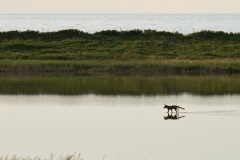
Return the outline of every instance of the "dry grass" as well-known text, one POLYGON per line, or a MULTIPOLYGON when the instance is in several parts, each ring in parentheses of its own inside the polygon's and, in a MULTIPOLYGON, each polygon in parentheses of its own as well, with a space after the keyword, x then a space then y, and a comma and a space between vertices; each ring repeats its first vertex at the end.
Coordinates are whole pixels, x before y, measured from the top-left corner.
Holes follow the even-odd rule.
POLYGON ((81 158, 81 154, 76 154, 76 153, 74 154, 68 154, 65 156, 61 155, 59 156, 52 154, 48 157, 40 157, 42 156, 30 157, 31 156, 22 157, 15 155, 4 154, 0 156, 0 160, 83 160, 83 158, 81 158))

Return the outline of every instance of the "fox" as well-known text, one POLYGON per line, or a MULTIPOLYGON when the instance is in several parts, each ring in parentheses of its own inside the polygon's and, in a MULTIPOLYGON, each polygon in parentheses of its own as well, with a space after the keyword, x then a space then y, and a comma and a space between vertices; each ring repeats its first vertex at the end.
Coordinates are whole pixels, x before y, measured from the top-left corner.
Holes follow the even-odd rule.
POLYGON ((171 106, 166 105, 163 107, 168 109, 168 114, 170 109, 172 113, 172 110, 175 110, 177 113, 179 110, 179 108, 184 110, 186 109, 176 105, 171 105, 171 106))

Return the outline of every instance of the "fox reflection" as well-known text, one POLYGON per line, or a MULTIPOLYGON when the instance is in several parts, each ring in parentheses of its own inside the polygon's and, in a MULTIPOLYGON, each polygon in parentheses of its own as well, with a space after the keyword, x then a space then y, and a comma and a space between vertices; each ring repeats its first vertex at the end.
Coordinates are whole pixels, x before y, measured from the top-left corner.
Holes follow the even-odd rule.
POLYGON ((168 115, 163 118, 166 120, 171 120, 169 119, 173 120, 177 120, 184 117, 186 116, 179 116, 179 113, 178 112, 173 115, 173 113, 169 114, 169 113, 168 111, 168 115))

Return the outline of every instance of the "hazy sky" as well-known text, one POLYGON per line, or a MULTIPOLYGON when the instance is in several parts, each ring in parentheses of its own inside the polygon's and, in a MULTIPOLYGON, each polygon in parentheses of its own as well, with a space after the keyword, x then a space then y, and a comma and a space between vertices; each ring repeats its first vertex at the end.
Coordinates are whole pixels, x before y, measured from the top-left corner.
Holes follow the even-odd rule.
POLYGON ((42 14, 62 14, 60 13, 69 14, 136 14, 143 13, 143 14, 150 13, 167 13, 171 14, 178 13, 202 13, 206 14, 210 13, 215 14, 222 13, 231 14, 240 13, 240 0, 0 0, 0 13, 12 14, 16 13, 29 14, 33 13, 42 14))

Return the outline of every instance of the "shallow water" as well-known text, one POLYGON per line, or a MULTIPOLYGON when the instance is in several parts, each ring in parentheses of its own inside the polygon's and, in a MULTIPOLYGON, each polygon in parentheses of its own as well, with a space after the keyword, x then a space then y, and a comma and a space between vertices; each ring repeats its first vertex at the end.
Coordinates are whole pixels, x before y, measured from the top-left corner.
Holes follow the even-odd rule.
POLYGON ((0 100, 1 104, 0 109, 0 126, 1 130, 0 135, 0 147, 1 153, 7 153, 25 156, 37 156, 48 157, 52 152, 57 155, 77 152, 80 153, 82 158, 87 160, 108 159, 130 160, 149 159, 162 159, 166 160, 183 159, 189 160, 216 159, 220 160, 231 159, 236 160, 240 158, 238 152, 239 148, 240 122, 240 95, 231 96, 227 95, 223 96, 195 96, 188 94, 161 96, 105 96, 89 94, 88 95, 70 96, 44 95, 1 95, 0 100), (177 104, 187 109, 179 112, 181 119, 167 120, 163 119, 168 115, 163 108, 164 104, 177 104))

